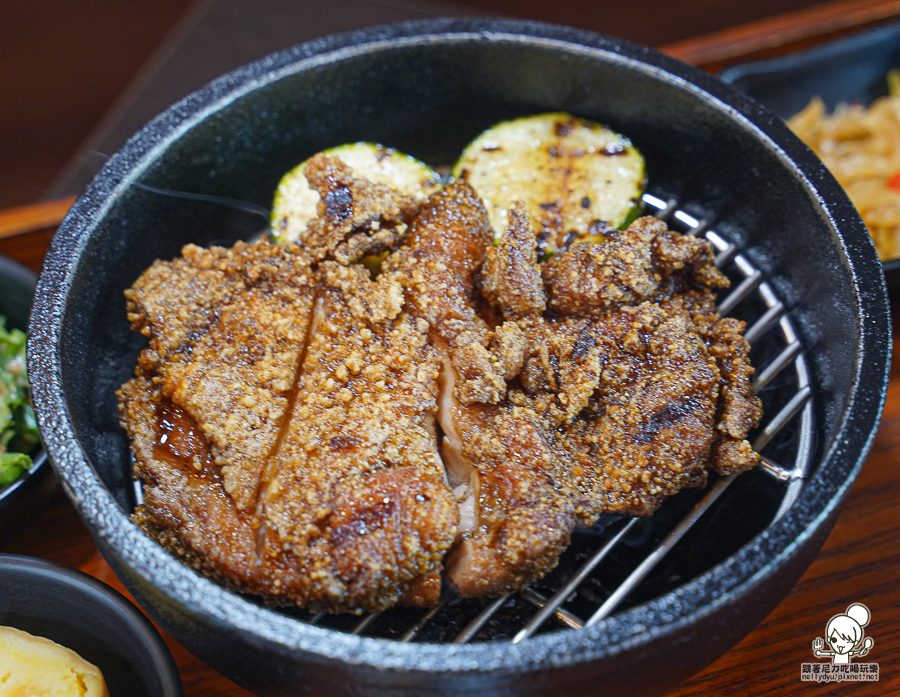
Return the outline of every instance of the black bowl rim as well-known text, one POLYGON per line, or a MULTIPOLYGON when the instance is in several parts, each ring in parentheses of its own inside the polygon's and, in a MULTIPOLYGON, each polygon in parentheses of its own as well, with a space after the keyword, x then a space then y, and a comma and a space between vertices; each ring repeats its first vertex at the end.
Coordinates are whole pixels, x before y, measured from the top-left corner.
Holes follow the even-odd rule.
POLYGON ((59 475, 93 534, 112 548, 142 577, 189 613, 215 626, 239 632, 247 642, 278 653, 334 664, 342 662, 397 671, 510 673, 570 665, 606 657, 668 635, 749 593, 791 558, 833 514, 844 498, 872 442, 885 397, 889 369, 890 337, 886 287, 871 241, 856 211, 832 177, 777 117, 735 88, 647 47, 582 30, 528 21, 478 18, 444 18, 381 26, 322 38, 271 55, 226 74, 172 106, 135 135, 105 166, 72 208, 51 245, 40 281, 33 315, 30 360, 40 423, 59 475), (255 89, 296 71, 395 46, 438 41, 525 42, 570 53, 598 55, 675 84, 723 110, 775 152, 817 203, 841 246, 842 262, 855 282, 861 340, 856 362, 856 377, 838 433, 829 445, 816 475, 783 517, 729 559, 671 593, 608 618, 585 630, 540 635, 521 643, 455 645, 403 643, 350 635, 310 625, 261 607, 204 578, 178 562, 127 519, 77 446, 67 413, 59 373, 60 329, 73 270, 96 221, 166 145, 201 119, 255 89), (825 482, 820 475, 827 467, 839 469, 840 484, 825 482))
POLYGON ((0 255, 0 275, 11 277, 34 288, 37 281, 37 275, 30 269, 19 262, 11 258, 4 255, 0 255))
POLYGON ((129 625, 133 629, 141 644, 147 663, 158 677, 163 690, 161 694, 170 697, 179 697, 182 693, 180 677, 171 654, 160 635, 150 622, 134 604, 113 588, 85 573, 58 563, 30 556, 13 554, 0 554, 0 576, 12 572, 25 574, 31 578, 46 580, 87 600, 95 606, 102 606, 129 625))
MULTIPOLYGON (((34 481, 37 475, 44 472, 49 466, 46 450, 42 446, 32 458, 32 464, 26 472, 18 479, 0 490, 0 509, 9 506, 14 501, 25 495, 31 488, 25 481, 34 481)), ((30 288, 33 296, 37 283, 38 276, 32 270, 13 259, 0 254, 0 275, 11 278, 25 286, 30 288)))

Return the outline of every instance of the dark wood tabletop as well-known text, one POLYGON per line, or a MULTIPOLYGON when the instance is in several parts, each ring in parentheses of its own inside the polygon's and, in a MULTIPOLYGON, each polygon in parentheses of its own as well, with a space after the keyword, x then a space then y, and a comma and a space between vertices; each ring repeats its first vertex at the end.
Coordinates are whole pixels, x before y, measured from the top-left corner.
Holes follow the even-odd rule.
MULTIPOLYGON (((722 647, 724 656, 672 692, 670 697, 694 695, 838 695, 900 695, 900 543, 900 362, 895 345, 893 369, 882 421, 871 452, 824 547, 797 585, 766 619, 736 647, 722 647), (867 661, 880 663, 880 680, 876 683, 836 683, 821 685, 800 681, 801 663, 813 661, 811 642, 824 634, 826 621, 857 601, 871 609, 871 621, 865 632, 876 641, 867 661)), ((823 37, 900 16, 900 0, 844 0, 771 20, 734 28, 665 47, 674 56, 714 69, 745 57, 792 50, 823 37)), ((58 488, 48 506, 37 513, 26 530, 0 544, 0 551, 37 556, 80 569, 128 595, 99 552, 62 490, 58 488)), ((64 198, 46 203, 0 212, 0 252, 38 270, 56 224, 72 200, 64 198)), ((186 697, 247 695, 251 694, 209 669, 171 637, 162 632, 179 668, 186 697)), ((83 159, 60 177, 57 193, 66 193, 91 168, 83 159)), ((114 141, 125 127, 112 118, 96 136, 114 141)), ((406 6, 384 5, 393 13, 406 6)))

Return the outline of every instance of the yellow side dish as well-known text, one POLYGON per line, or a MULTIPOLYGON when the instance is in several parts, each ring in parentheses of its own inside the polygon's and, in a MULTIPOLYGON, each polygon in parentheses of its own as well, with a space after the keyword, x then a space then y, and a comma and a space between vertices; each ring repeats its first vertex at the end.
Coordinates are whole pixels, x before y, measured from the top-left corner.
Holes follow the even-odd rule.
POLYGON ((102 673, 97 667, 83 659, 73 651, 47 639, 10 627, 0 627, 0 697, 109 697, 102 673))

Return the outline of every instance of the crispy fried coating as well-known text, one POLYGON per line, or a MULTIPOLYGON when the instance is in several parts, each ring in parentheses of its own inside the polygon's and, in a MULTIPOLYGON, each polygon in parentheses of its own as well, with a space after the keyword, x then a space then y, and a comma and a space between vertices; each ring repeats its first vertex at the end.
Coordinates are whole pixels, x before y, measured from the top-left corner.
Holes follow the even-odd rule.
POLYGON ((755 467, 759 462, 759 455, 754 452, 746 437, 762 417, 762 403, 755 394, 751 380, 754 370, 749 360, 750 346, 743 335, 746 326, 744 322, 733 318, 720 318, 715 305, 715 298, 710 289, 681 291, 661 299, 660 307, 671 316, 678 316, 692 324, 707 344, 711 354, 716 360, 721 377, 719 407, 716 420, 716 438, 712 448, 711 467, 723 475, 737 474, 755 467))
POLYGON ((304 260, 302 283, 276 263, 301 263, 301 258, 266 243, 227 250, 187 248, 182 259, 154 265, 128 295, 133 321, 152 338, 137 377, 120 390, 123 426, 131 434, 137 473, 145 482, 145 501, 135 516, 147 531, 193 565, 239 589, 257 593, 274 602, 295 602, 311 608, 335 611, 377 610, 399 602, 433 604, 440 593, 441 560, 455 538, 458 509, 444 477, 433 426, 439 359, 426 341, 427 324, 402 313, 403 288, 387 274, 373 283, 364 267, 321 262, 313 272, 304 260), (183 289, 198 287, 212 268, 221 278, 207 284, 221 293, 189 295, 183 289), (148 318, 162 305, 177 344, 148 318), (228 487, 237 459, 251 483, 245 489, 228 487), (282 304, 291 301, 292 333, 281 336, 282 304), (253 418, 263 406, 271 419, 261 429, 253 418), (226 447, 219 447, 217 437, 223 429, 230 429, 226 447), (281 341, 292 349, 272 353, 281 341), (279 391, 267 393, 276 378, 279 391), (257 362, 243 360, 248 351, 257 362))
POLYGON ((225 489, 219 468, 210 455, 207 443, 198 424, 185 411, 162 396, 158 385, 147 376, 131 379, 119 390, 121 421, 131 438, 131 447, 135 457, 135 473, 143 483, 143 501, 132 517, 144 530, 171 552, 193 567, 236 589, 263 592, 272 602, 289 595, 302 584, 301 571, 288 554, 281 553, 273 534, 259 540, 252 512, 240 511, 225 489), (259 564, 258 549, 260 542, 268 550, 267 564, 259 564), (161 443, 162 433, 170 437, 161 443))
POLYGON ((753 451, 746 437, 751 428, 758 423, 762 415, 761 402, 755 394, 750 380, 754 371, 749 360, 750 347, 743 335, 746 323, 732 318, 723 318, 716 323, 712 331, 710 351, 715 358, 722 377, 721 396, 716 426, 717 434, 713 448, 712 463, 717 472, 724 475, 736 474, 757 466, 760 456, 753 451))
POLYGON ((663 284, 672 277, 686 277, 692 285, 711 287, 726 287, 729 281, 715 268, 711 245, 707 241, 669 231, 664 222, 648 216, 637 219, 626 231, 610 231, 603 243, 576 243, 565 253, 552 258, 544 264, 542 270, 549 297, 548 307, 560 314, 574 316, 598 316, 618 306, 632 305, 655 300, 663 284))
MULTIPOLYGON (((297 399, 280 448, 273 460, 274 475, 262 501, 266 525, 276 530, 282 545, 289 548, 307 572, 306 605, 329 610, 383 609, 400 601, 408 584, 423 576, 433 577, 429 587, 438 594, 441 563, 456 534, 458 511, 446 482, 433 428, 439 359, 426 340, 427 324, 401 311, 403 296, 401 285, 387 274, 372 282, 364 268, 324 262, 316 325, 298 383, 297 399)), ((423 601, 433 605, 438 596, 430 595, 423 601)))
POLYGON ((576 523, 591 525, 601 513, 651 514, 665 498, 686 487, 703 486, 712 445, 719 387, 719 371, 703 340, 682 318, 670 318, 654 304, 645 303, 637 307, 627 307, 601 320, 559 320, 534 326, 529 338, 537 336, 551 359, 542 365, 553 369, 531 385, 533 392, 511 390, 507 400, 496 406, 452 404, 451 412, 458 458, 471 463, 474 473, 470 487, 477 502, 474 524, 447 562, 449 575, 464 596, 497 595, 523 587, 554 567, 576 523))
POLYGON ((467 403, 482 401, 495 403, 506 394, 506 382, 518 373, 524 357, 524 338, 515 322, 506 322, 492 331, 478 314, 476 304, 476 277, 483 265, 492 246, 492 232, 486 209, 467 183, 460 181, 451 184, 431 196, 412 225, 402 248, 387 258, 383 266, 386 273, 392 274, 405 289, 409 312, 429 323, 433 341, 450 351, 451 359, 460 376, 457 382, 458 398, 467 403))
POLYGON ((477 475, 472 484, 476 507, 475 518, 466 534, 447 561, 447 573, 463 597, 496 596, 523 587, 551 570, 568 544, 576 522, 575 501, 567 490, 569 463, 559 455, 563 454, 549 442, 547 424, 533 409, 504 402, 502 406, 455 405, 451 417, 460 439, 459 454, 471 463, 477 475))
POLYGON ((709 469, 733 475, 759 462, 746 438, 761 416, 742 322, 718 316, 714 289, 726 286, 707 242, 672 232, 660 221, 644 217, 598 244, 579 243, 539 266, 535 236, 523 205, 512 208, 509 227, 496 248, 485 208, 466 182, 452 182, 420 205, 386 188, 356 179, 339 160, 316 155, 304 172, 322 200, 301 246, 237 245, 231 249, 186 247, 181 259, 155 263, 127 293, 129 320, 150 339, 134 377, 120 389, 121 421, 130 436, 145 499, 133 517, 147 532, 188 563, 234 588, 317 610, 361 612, 384 609, 397 603, 435 605, 441 591, 443 571, 463 597, 496 596, 525 586, 554 568, 576 525, 590 525, 602 513, 650 514, 681 488, 704 486, 709 469), (375 280, 354 260, 391 250, 375 280))
POLYGON ((465 332, 457 337, 454 349, 450 351, 450 359, 457 374, 456 398, 464 404, 481 403, 497 404, 506 394, 507 382, 518 375, 524 363, 527 347, 527 337, 515 322, 507 321, 495 329, 481 333, 465 332))
POLYGON ((251 246, 240 242, 231 249, 185 246, 182 257, 170 262, 156 261, 125 294, 131 326, 150 337, 149 345, 139 358, 139 366, 160 385, 162 395, 179 405, 197 422, 207 438, 225 488, 241 510, 248 510, 256 500, 261 466, 275 444, 306 335, 312 303, 312 271, 307 257, 298 251, 262 242, 251 246))
POLYGON ((714 438, 720 373, 703 340, 683 318, 668 316, 652 303, 626 307, 600 320, 557 320, 532 327, 528 338, 538 337, 552 370, 531 385, 533 391, 513 390, 499 406, 450 403, 440 423, 452 420, 454 441, 445 440, 445 462, 447 447, 456 447, 455 458, 472 464, 469 487, 476 502, 473 525, 447 562, 449 575, 463 596, 496 595, 522 587, 554 567, 576 523, 591 525, 601 513, 651 514, 665 498, 686 487, 703 486, 714 438))
POLYGON ((503 317, 508 320, 515 320, 542 313, 547 305, 538 259, 536 235, 530 224, 527 208, 520 200, 508 211, 509 225, 500 240, 498 246, 489 248, 483 274, 483 294, 488 301, 502 312, 503 317))
MULTIPOLYGON (((550 298, 547 306, 563 315, 600 317, 617 307, 632 306, 644 301, 653 301, 669 316, 682 318, 688 327, 703 339, 719 370, 719 400, 715 442, 711 445, 710 466, 721 474, 734 474, 755 466, 759 459, 745 438, 761 417, 761 403, 754 393, 750 381, 753 371, 749 361, 749 346, 743 337, 744 323, 730 318, 721 319, 716 308, 713 289, 727 286, 727 280, 715 267, 709 242, 668 231, 664 222, 645 217, 637 220, 626 231, 610 233, 603 244, 576 244, 569 251, 548 261, 542 269, 550 298)), ((534 360, 526 362, 525 378, 533 375, 534 360)))
POLYGON ((404 246, 385 260, 383 268, 388 273, 394 273, 406 292, 411 312, 428 322, 438 336, 450 345, 463 332, 485 333, 488 325, 477 315, 474 302, 475 290, 474 278, 484 263, 487 250, 492 243, 493 233, 486 210, 474 191, 467 183, 460 181, 444 187, 429 198, 408 231, 404 246))
POLYGON ((409 223, 418 211, 418 203, 413 197, 402 194, 387 186, 355 177, 350 169, 337 158, 332 158, 320 153, 311 157, 303 171, 311 187, 319 193, 321 199, 317 205, 318 217, 311 221, 299 241, 315 259, 328 257, 346 265, 360 259, 364 256, 383 253, 395 247, 402 237, 409 223))
POLYGON ((536 408, 545 416, 561 423, 570 423, 588 404, 591 397, 598 386, 603 365, 601 359, 601 345, 598 341, 590 321, 583 318, 560 318, 546 321, 541 320, 530 323, 526 330, 528 351, 520 379, 526 392, 535 400, 536 408))
POLYGON ((647 516, 681 488, 703 486, 710 467, 724 474, 746 470, 758 460, 744 438, 761 414, 748 379, 752 373, 741 322, 719 319, 711 287, 728 283, 714 267, 708 243, 670 233, 660 221, 642 219, 606 250, 582 244, 555 258, 547 277, 548 303, 559 315, 546 317, 522 313, 519 323, 526 340, 525 361, 517 379, 523 388, 510 390, 503 401, 495 398, 502 390, 470 400, 449 400, 440 421, 445 430, 444 457, 462 472, 456 476, 475 503, 465 538, 448 560, 449 575, 463 595, 495 595, 521 587, 554 566, 576 522, 589 525, 604 511, 647 516), (530 532, 523 537, 504 533, 506 520, 530 532), (558 515, 552 527, 540 523, 558 515), (734 418, 721 422, 726 409, 734 418), (525 552, 529 543, 540 551, 525 552))
MULTIPOLYGON (((158 387, 149 378, 140 377, 127 382, 120 390, 122 401, 122 424, 129 432, 136 463, 136 474, 143 482, 143 504, 136 509, 132 517, 148 534, 189 565, 235 590, 260 594, 267 602, 275 604, 296 604, 334 609, 332 605, 310 598, 310 571, 301 558, 283 545, 274 529, 262 526, 252 513, 238 510, 232 497, 225 491, 219 469, 212 460, 198 424, 184 411, 160 395, 158 387), (160 443, 160 423, 164 420, 177 425, 166 444, 160 443)), ((382 472, 374 477, 369 488, 363 492, 349 491, 360 496, 341 511, 352 511, 361 515, 349 519, 350 530, 359 536, 359 520, 372 522, 371 509, 384 508, 383 499, 392 492, 390 474, 382 472)), ((409 604, 432 605, 440 591, 440 580, 436 571, 401 582, 391 597, 409 604)))
POLYGON ((461 508, 460 528, 464 534, 446 562, 449 577, 463 596, 497 595, 522 586, 553 568, 575 524, 573 501, 546 484, 550 473, 564 468, 544 442, 542 421, 532 409, 522 409, 505 402, 494 407, 506 394, 506 381, 513 378, 522 367, 527 343, 520 327, 510 320, 492 331, 470 318, 476 317, 476 276, 491 244, 484 211, 464 182, 448 193, 434 195, 425 208, 426 214, 415 223, 404 248, 387 261, 386 268, 396 270, 405 283, 408 312, 428 323, 431 342, 443 357, 438 416, 443 435, 442 457, 461 508))
POLYGON ((720 372, 704 341, 683 318, 668 316, 654 304, 644 303, 636 307, 627 307, 592 324, 590 331, 600 347, 602 368, 598 384, 584 417, 572 421, 560 438, 571 459, 580 463, 572 470, 573 497, 577 500, 579 517, 588 525, 603 511, 647 516, 655 511, 665 498, 684 488, 704 485, 712 445, 719 392, 720 372))

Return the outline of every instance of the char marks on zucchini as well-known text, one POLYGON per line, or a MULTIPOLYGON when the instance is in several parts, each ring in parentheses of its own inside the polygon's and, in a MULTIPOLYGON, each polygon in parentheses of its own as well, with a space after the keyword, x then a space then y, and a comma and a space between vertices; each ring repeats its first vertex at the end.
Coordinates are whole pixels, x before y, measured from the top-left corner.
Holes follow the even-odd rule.
POLYGON ((577 239, 600 241, 607 230, 625 227, 639 215, 645 180, 644 159, 628 139, 599 124, 560 112, 523 117, 495 125, 482 133, 466 148, 452 170, 453 176, 467 180, 485 202, 496 238, 500 238, 509 223, 509 212, 517 200, 524 203, 537 234, 539 253, 543 256, 564 250, 577 239))

